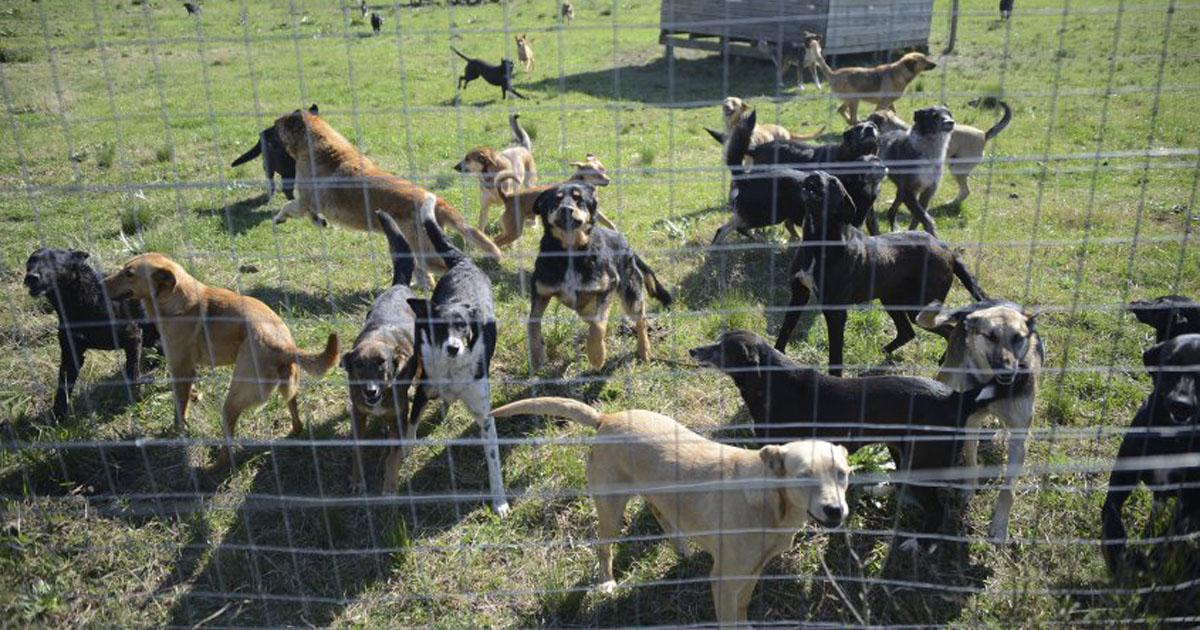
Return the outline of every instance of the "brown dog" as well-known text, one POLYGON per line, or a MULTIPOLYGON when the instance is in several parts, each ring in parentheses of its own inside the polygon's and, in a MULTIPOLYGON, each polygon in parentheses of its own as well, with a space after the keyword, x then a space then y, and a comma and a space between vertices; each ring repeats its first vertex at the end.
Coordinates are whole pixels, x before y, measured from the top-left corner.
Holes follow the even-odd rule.
MULTIPOLYGON (((281 318, 260 300, 221 288, 206 286, 165 255, 151 252, 131 259, 121 270, 104 279, 105 291, 114 299, 139 299, 158 326, 173 385, 176 408, 175 427, 178 432, 185 431, 187 410, 197 366, 234 365, 233 378, 222 409, 224 440, 231 441, 236 431, 236 422, 243 411, 261 405, 278 388, 286 401, 292 422, 292 434, 299 434, 303 430, 297 403, 299 368, 314 376, 322 375, 337 363, 338 357, 338 337, 331 333, 322 353, 308 353, 297 348, 289 330, 281 318)), ((215 465, 220 468, 229 463, 230 453, 228 441, 215 465)))
POLYGON ((888 108, 903 95, 908 85, 923 72, 935 69, 938 65, 919 52, 909 52, 895 62, 870 68, 856 67, 843 68, 835 70, 828 66, 821 52, 819 40, 809 42, 809 49, 813 51, 817 64, 825 74, 832 93, 842 102, 837 110, 851 126, 858 122, 858 104, 860 100, 875 104, 877 108, 888 108))
POLYGON ((461 161, 453 167, 456 172, 476 174, 479 178, 480 196, 480 206, 479 229, 485 231, 488 224, 488 209, 491 204, 503 204, 501 192, 512 194, 522 188, 528 188, 537 182, 537 168, 532 152, 532 140, 519 123, 519 115, 514 113, 509 116, 510 127, 513 133, 512 146, 501 151, 488 147, 477 147, 468 152, 461 161), (505 172, 514 176, 499 182, 496 177, 500 172, 505 172))
MULTIPOLYGON (((281 142, 296 162, 296 199, 285 204, 273 220, 279 224, 289 217, 308 218, 321 228, 327 225, 326 218, 347 228, 365 231, 382 229, 373 211, 380 208, 395 219, 417 256, 417 282, 427 287, 433 285, 427 265, 438 270, 445 270, 444 262, 432 251, 432 246, 416 221, 416 212, 420 207, 426 191, 413 183, 388 173, 377 166, 317 115, 297 110, 276 120, 275 126, 281 142)), ((435 210, 438 223, 451 225, 469 242, 493 257, 502 257, 499 249, 484 233, 468 225, 459 211, 439 197, 435 210)))
POLYGON ((526 73, 530 73, 534 70, 535 56, 530 41, 525 33, 515 37, 518 56, 518 60, 526 73))
POLYGON ((533 398, 510 403, 492 411, 495 417, 534 414, 565 418, 598 431, 587 464, 587 484, 598 514, 597 547, 602 592, 614 591, 612 541, 621 537, 626 505, 636 495, 642 496, 681 556, 687 556, 689 538, 712 555, 711 588, 718 622, 723 626, 746 623, 748 605, 760 574, 770 560, 791 548, 795 532, 811 520, 827 527, 838 527, 849 512, 845 499, 849 473, 846 448, 818 440, 798 441, 751 450, 723 445, 700 436, 667 416, 645 410, 630 410, 604 415, 584 403, 564 398, 533 398))
MULTIPOLYGON (((528 188, 510 194, 507 187, 501 185, 504 181, 519 179, 514 171, 507 171, 495 175, 494 187, 506 208, 502 217, 503 233, 494 240, 498 247, 505 247, 521 237, 525 223, 538 217, 535 202, 543 192, 556 188, 561 184, 545 185, 528 188)), ((585 161, 569 163, 577 171, 564 183, 577 182, 599 187, 607 186, 611 181, 604 166, 594 154, 587 154, 585 161)), ((597 209, 597 223, 615 231, 615 225, 597 209)))
MULTIPOLYGON (((750 147, 753 147, 777 140, 784 141, 788 140, 809 141, 818 137, 822 134, 824 127, 815 132, 808 134, 794 134, 780 125, 767 123, 768 124, 756 124, 751 137, 750 147)), ((753 109, 750 104, 737 97, 727 97, 722 103, 722 110, 726 137, 738 122, 749 112, 753 109)))

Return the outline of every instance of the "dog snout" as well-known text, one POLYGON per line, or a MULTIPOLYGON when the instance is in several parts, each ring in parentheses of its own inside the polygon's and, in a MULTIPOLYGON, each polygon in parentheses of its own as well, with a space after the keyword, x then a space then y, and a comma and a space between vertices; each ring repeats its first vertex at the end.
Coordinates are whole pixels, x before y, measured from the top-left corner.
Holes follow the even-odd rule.
POLYGON ((454 164, 453 169, 457 172, 464 172, 465 170, 464 164, 461 162, 454 164))
POLYGON ((828 524, 835 526, 841 524, 844 514, 841 505, 828 504, 822 507, 823 513, 828 524))
POLYGON ((447 354, 451 357, 455 357, 461 352, 462 348, 462 344, 456 339, 451 339, 446 342, 446 350, 447 354))
POLYGON ((1179 397, 1173 396, 1166 399, 1168 412, 1174 422, 1181 423, 1187 422, 1191 417, 1195 411, 1195 407, 1193 401, 1179 397))
POLYGON ((380 383, 371 381, 363 385, 362 392, 364 400, 369 404, 377 404, 382 397, 383 389, 380 383))

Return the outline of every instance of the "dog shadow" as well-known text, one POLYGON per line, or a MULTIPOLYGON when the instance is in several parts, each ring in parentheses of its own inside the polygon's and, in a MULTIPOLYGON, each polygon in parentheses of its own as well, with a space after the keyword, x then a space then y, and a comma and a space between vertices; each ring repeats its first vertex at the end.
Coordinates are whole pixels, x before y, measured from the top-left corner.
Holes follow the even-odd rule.
POLYGON ((378 289, 358 290, 347 293, 325 293, 319 294, 301 290, 287 289, 271 286, 260 286, 249 290, 246 294, 263 302, 278 313, 285 312, 304 317, 326 317, 342 315, 348 312, 358 312, 365 306, 369 306, 379 291, 378 289))
MULTIPOLYGON (((664 107, 702 107, 697 102, 718 102, 729 93, 751 95, 773 95, 777 93, 774 68, 768 60, 744 62, 753 64, 762 71, 727 71, 725 63, 720 55, 708 55, 690 58, 676 58, 672 63, 662 54, 650 60, 599 70, 545 78, 519 87, 555 96, 561 92, 575 92, 606 100, 628 100, 664 107)), ((728 63, 728 70, 732 70, 733 63, 728 63)))
MULTIPOLYGON (((40 433, 39 423, 46 421, 53 422, 59 427, 75 429, 98 418, 104 421, 123 413, 143 397, 149 395, 155 385, 148 380, 163 376, 160 363, 148 363, 144 355, 141 370, 142 383, 135 385, 127 382, 122 368, 117 368, 104 378, 77 382, 72 400, 72 409, 66 417, 56 420, 50 415, 55 384, 52 380, 45 385, 51 394, 45 398, 46 406, 40 410, 31 409, 23 413, 14 413, 2 423, 7 438, 17 441, 34 438, 40 433)), ((89 354, 103 351, 92 350, 89 354)))
POLYGON ((269 204, 272 197, 265 192, 259 195, 241 200, 226 206, 216 207, 198 208, 194 211, 201 216, 220 215, 229 234, 234 235, 243 235, 265 221, 271 220, 273 213, 268 210, 261 211, 255 210, 269 204))

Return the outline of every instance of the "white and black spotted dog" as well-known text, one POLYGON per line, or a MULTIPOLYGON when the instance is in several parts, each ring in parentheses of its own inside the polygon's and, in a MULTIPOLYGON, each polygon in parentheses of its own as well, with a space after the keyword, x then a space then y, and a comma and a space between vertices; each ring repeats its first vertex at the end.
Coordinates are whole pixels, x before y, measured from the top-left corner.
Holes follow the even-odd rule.
POLYGON ((423 371, 412 403, 410 422, 414 427, 429 399, 441 398, 450 403, 462 401, 481 429, 491 488, 493 509, 503 517, 509 510, 501 474, 499 448, 490 402, 489 366, 498 341, 491 284, 487 276, 461 252, 448 242, 435 220, 433 212, 437 197, 427 192, 419 215, 432 244, 445 263, 448 271, 438 280, 430 300, 414 298, 409 299, 416 321, 416 349, 423 371))

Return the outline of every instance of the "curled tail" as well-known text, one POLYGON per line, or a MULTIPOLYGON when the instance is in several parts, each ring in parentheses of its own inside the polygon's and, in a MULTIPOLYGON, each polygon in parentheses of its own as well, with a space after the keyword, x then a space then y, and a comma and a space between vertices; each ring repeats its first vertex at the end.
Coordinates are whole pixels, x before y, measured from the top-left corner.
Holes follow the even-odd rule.
POLYGON ((541 397, 516 401, 505 405, 492 411, 493 417, 506 417, 516 415, 544 415, 565 418, 587 427, 597 428, 601 414, 589 405, 569 398, 551 397, 541 397))
POLYGON ((533 148, 531 139, 527 132, 522 128, 519 122, 519 114, 511 114, 509 120, 511 129, 513 133, 513 142, 532 152, 533 148))
POLYGON ((807 134, 798 134, 789 132, 789 139, 797 141, 810 141, 819 138, 824 132, 826 127, 823 124, 818 130, 807 134))
POLYGON ((959 257, 956 254, 953 258, 953 273, 962 283, 972 297, 977 301, 981 301, 989 299, 987 295, 979 286, 976 280, 970 273, 959 257))
POLYGON ((260 141, 252 148, 237 158, 231 163, 231 167, 235 167, 247 162, 257 157, 262 153, 264 141, 260 134, 260 141))
POLYGON ((497 259, 502 258, 501 251, 491 239, 481 231, 469 225, 464 219, 461 213, 444 201, 435 197, 436 201, 435 205, 431 212, 436 218, 439 225, 450 225, 466 239, 468 243, 482 250, 488 255, 497 259))
POLYGON ((1000 120, 992 127, 985 132, 985 142, 995 137, 1007 127, 1012 117, 1012 111, 1008 104, 1003 101, 998 101, 997 105, 1003 109, 1003 114, 1000 120))
POLYGON ((392 285, 409 286, 415 266, 414 258, 410 247, 394 218, 382 210, 376 210, 375 214, 387 239, 393 266, 393 274, 392 285))
POLYGON ((652 269, 638 256, 634 254, 635 264, 642 273, 645 285, 647 291, 665 307, 669 307, 673 301, 673 297, 665 287, 661 283, 652 269))
POLYGON ((450 46, 451 50, 459 56, 468 62, 473 61, 472 58, 469 57, 462 53, 452 46, 450 46))
POLYGON ((310 353, 299 350, 296 351, 297 362, 300 368, 311 375, 318 376, 322 375, 330 369, 337 363, 339 355, 339 342, 336 333, 330 333, 324 350, 319 353, 310 353))

